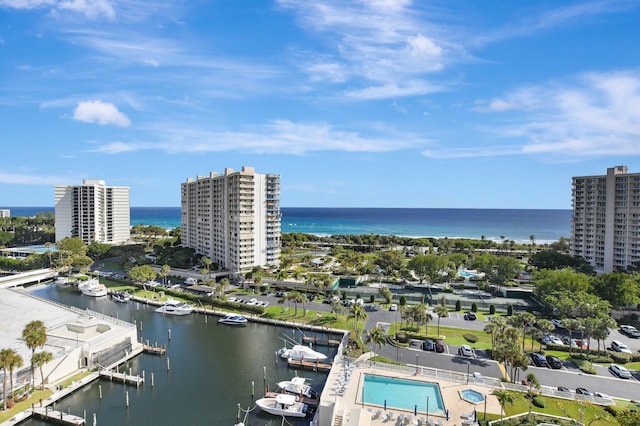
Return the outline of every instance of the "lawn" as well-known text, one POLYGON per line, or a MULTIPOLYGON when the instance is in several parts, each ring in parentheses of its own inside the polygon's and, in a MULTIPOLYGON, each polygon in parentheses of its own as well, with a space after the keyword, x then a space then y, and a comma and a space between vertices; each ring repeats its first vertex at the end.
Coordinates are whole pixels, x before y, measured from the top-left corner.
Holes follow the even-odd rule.
MULTIPOLYGON (((539 413, 572 418, 579 421, 584 424, 588 424, 592 426, 609 426, 618 424, 614 417, 604 410, 604 407, 584 402, 541 396, 545 404, 545 408, 533 407, 533 411, 539 413)), ((505 416, 510 416, 529 411, 530 404, 524 393, 513 392, 514 404, 505 406, 505 416)))

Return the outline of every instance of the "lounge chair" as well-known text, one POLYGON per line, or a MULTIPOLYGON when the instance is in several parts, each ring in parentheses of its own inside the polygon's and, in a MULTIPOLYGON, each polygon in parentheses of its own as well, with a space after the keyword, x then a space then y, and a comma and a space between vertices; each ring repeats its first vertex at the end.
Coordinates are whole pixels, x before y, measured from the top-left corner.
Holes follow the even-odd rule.
POLYGON ((435 420, 436 425, 441 426, 443 426, 443 421, 440 419, 436 419, 438 420, 435 420))
POLYGON ((380 418, 381 414, 381 410, 377 410, 373 415, 372 418, 375 419, 380 418))

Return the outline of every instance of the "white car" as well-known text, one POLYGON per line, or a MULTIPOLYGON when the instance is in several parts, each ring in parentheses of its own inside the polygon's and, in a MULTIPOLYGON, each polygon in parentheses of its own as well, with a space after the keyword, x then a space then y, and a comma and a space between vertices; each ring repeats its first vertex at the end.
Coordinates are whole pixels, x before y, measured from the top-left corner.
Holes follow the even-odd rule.
POLYGON ((466 357, 473 357, 475 356, 475 352, 474 351, 469 345, 464 344, 462 345, 461 345, 458 351, 459 354, 466 357))
POLYGON ((397 308, 397 304, 391 304, 389 307, 389 311, 397 311, 398 307, 397 308))
POLYGON ((618 352, 632 354, 632 352, 629 348, 628 346, 621 342, 616 340, 615 340, 611 342, 611 347, 613 350, 618 352))
POLYGON ((557 328, 564 328, 563 324, 562 324, 561 320, 555 319, 551 319, 551 323, 557 328))
POLYGON ((546 345, 562 345, 564 344, 562 340, 557 336, 553 335, 545 335, 542 340, 542 343, 546 345))
POLYGON ((629 370, 623 366, 616 364, 612 364, 609 366, 609 370, 615 375, 620 378, 625 379, 630 379, 633 377, 632 376, 629 370))

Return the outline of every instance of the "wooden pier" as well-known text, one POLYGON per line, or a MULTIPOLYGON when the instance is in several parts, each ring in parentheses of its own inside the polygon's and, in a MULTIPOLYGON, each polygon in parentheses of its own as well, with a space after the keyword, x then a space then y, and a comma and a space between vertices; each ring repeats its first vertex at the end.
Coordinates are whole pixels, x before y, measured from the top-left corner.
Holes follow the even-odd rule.
POLYGON ((287 361, 289 366, 295 368, 299 368, 316 371, 323 371, 327 372, 331 370, 332 364, 323 363, 316 361, 297 360, 293 359, 288 359, 287 361))
POLYGON ((158 346, 144 345, 143 348, 144 353, 148 353, 154 355, 164 355, 166 352, 166 348, 163 346, 158 346))
POLYGON ((50 422, 65 425, 85 425, 85 418, 77 416, 57 410, 50 409, 47 405, 47 407, 41 407, 33 408, 33 415, 46 420, 50 422))
POLYGON ((125 373, 119 373, 112 370, 104 370, 100 372, 100 377, 105 379, 109 379, 111 381, 116 381, 131 385, 135 385, 137 387, 144 383, 144 378, 136 375, 129 375, 125 373))
POLYGON ((303 336, 302 339, 304 343, 311 343, 315 345, 321 345, 333 347, 338 347, 342 341, 328 338, 313 336, 303 336))

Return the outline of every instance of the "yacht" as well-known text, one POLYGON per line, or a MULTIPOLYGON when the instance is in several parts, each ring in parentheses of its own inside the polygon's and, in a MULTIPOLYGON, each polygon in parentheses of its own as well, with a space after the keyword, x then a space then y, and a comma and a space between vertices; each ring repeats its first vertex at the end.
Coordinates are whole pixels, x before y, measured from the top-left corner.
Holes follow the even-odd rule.
POLYGON ((274 397, 266 397, 259 399, 255 402, 257 406, 267 413, 279 416, 292 417, 298 417, 302 418, 306 416, 308 408, 306 404, 298 401, 295 395, 285 394, 279 394, 274 397))
POLYGON ((309 399, 315 399, 318 397, 318 393, 309 385, 307 383, 307 379, 303 377, 299 377, 295 376, 290 380, 278 382, 278 386, 282 391, 290 394, 299 395, 309 399))
POLYGON ((193 310, 193 306, 189 305, 189 304, 172 299, 168 299, 165 303, 154 311, 164 314, 175 315, 185 315, 190 314, 193 310))
POLYGON ((98 278, 93 278, 86 281, 82 282, 78 284, 78 289, 84 294, 88 296, 95 297, 107 296, 108 291, 107 287, 99 282, 98 278))
POLYGON ((287 359, 310 361, 322 361, 327 359, 327 356, 325 354, 315 351, 309 347, 304 345, 295 345, 291 348, 283 347, 278 352, 281 357, 287 359))
POLYGON ((124 291, 118 291, 114 293, 113 292, 111 296, 114 301, 121 303, 127 303, 131 300, 130 294, 124 291))
POLYGON ((246 318, 240 315, 234 314, 228 314, 221 318, 220 318, 218 322, 223 324, 236 325, 246 325, 248 321, 246 318))

